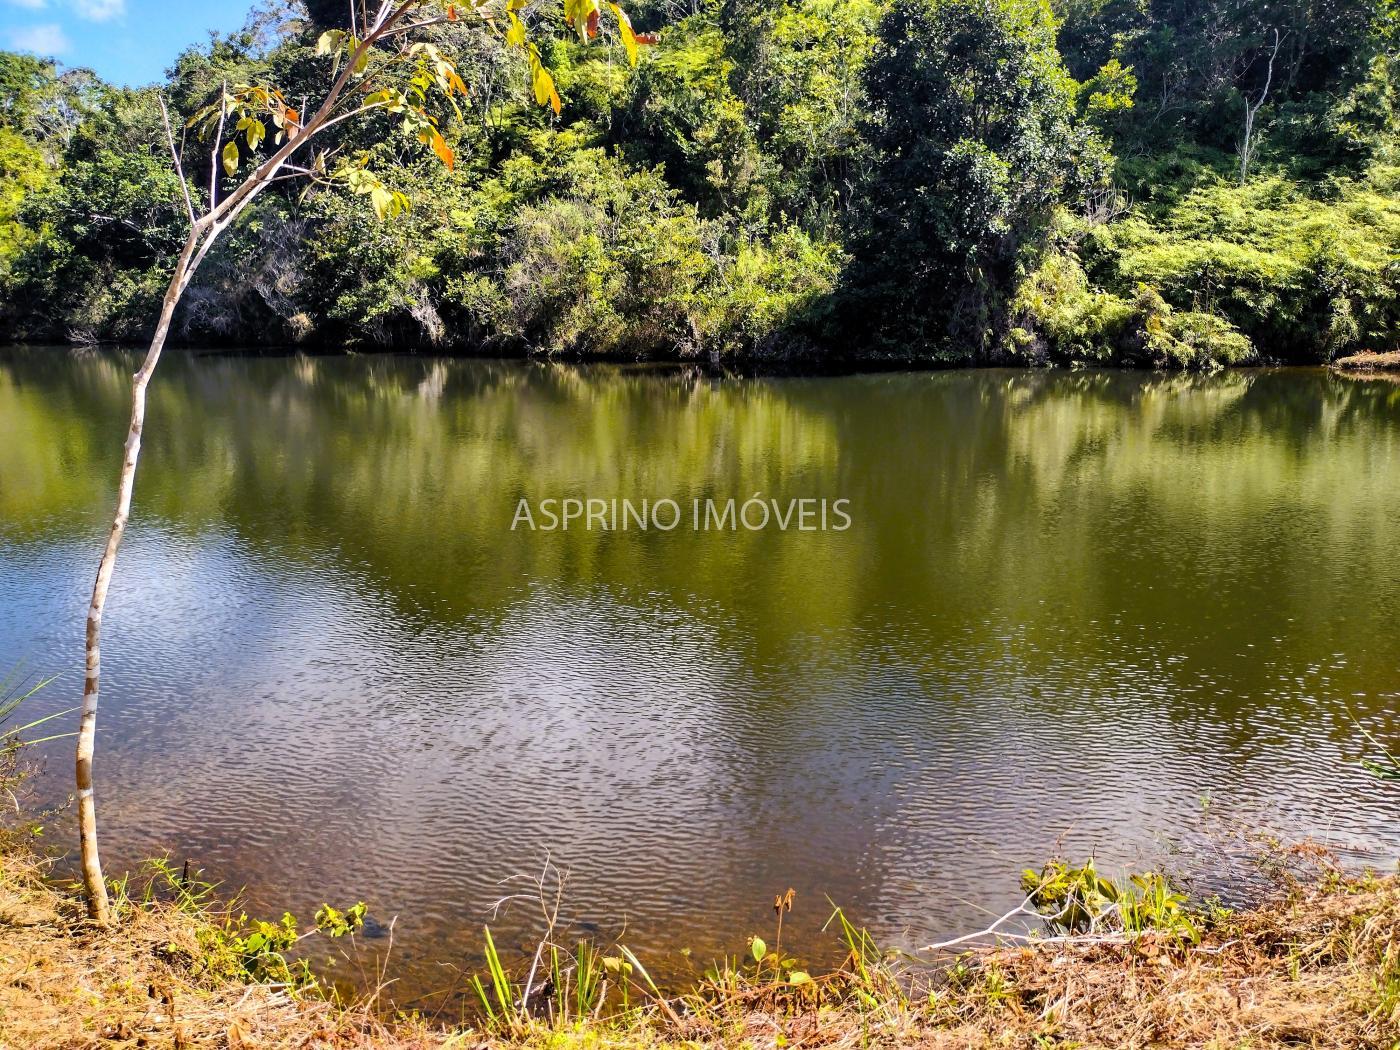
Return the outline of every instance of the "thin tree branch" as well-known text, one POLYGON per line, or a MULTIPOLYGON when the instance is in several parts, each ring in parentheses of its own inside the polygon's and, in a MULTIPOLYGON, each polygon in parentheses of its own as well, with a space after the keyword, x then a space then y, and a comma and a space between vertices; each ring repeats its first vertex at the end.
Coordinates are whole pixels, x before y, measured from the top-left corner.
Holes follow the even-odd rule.
POLYGON ((331 118, 319 126, 318 131, 324 131, 340 123, 372 111, 386 108, 389 103, 375 103, 364 105, 331 118))
POLYGON ((1240 181, 1242 186, 1247 179, 1253 152, 1253 134, 1256 117, 1267 100, 1272 84, 1275 64, 1281 47, 1282 39, 1277 26, 1273 29, 1274 45, 1268 63, 1265 84, 1258 102, 1251 105, 1246 95, 1245 101, 1246 105, 1245 136, 1240 150, 1241 156, 1240 181))
POLYGON ((179 153, 174 140, 166 104, 163 95, 158 92, 157 97, 162 117, 163 127, 175 170, 179 180, 190 224, 194 226, 197 221, 179 153))
MULTIPOLYGON (((445 24, 459 23, 465 21, 459 16, 455 18, 444 16, 401 26, 391 32, 383 34, 382 39, 388 39, 417 30, 445 24)), ((494 22, 494 14, 484 11, 477 11, 482 22, 494 22)))
POLYGON ((396 9, 357 46, 333 83, 316 114, 300 126, 297 132, 275 153, 265 161, 227 198, 211 209, 210 215, 221 224, 230 212, 242 211, 242 204, 249 195, 257 195, 289 157, 328 126, 327 118, 339 101, 361 57, 365 54, 412 9, 418 7, 424 0, 407 0, 396 9))
MULTIPOLYGON (((1014 908, 998 918, 987 927, 975 932, 925 946, 917 950, 924 952, 935 952, 960 944, 992 937, 1023 941, 1052 942, 1071 941, 1083 938, 1083 934, 1073 934, 1057 937, 1036 937, 1031 935, 1005 932, 1001 928, 1004 924, 1021 915, 1052 923, 1066 916, 1074 907, 1073 899, 1068 900, 1058 912, 1051 914, 1043 913, 1033 905, 1037 894, 1032 893, 1014 908)), ((1113 903, 1090 919, 1090 937, 1102 921, 1121 910, 1119 904, 1113 903)))
POLYGON ((227 81, 224 80, 221 87, 220 108, 220 117, 211 154, 210 189, 206 218, 212 217, 216 209, 218 177, 221 162, 220 157, 221 142, 226 121, 228 97, 227 90, 227 81))
POLYGON ((303 177, 311 177, 314 181, 316 173, 311 169, 289 164, 284 164, 285 173, 275 176, 269 180, 273 182, 293 179, 303 177))

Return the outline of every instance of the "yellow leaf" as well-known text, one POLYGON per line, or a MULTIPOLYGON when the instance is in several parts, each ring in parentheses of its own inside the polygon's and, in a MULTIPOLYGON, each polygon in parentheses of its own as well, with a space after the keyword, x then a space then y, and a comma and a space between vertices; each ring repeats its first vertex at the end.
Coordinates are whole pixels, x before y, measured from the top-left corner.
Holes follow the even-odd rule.
POLYGON ((532 77, 532 84, 537 103, 542 105, 548 103, 556 115, 560 113, 562 104, 551 75, 544 66, 534 45, 529 46, 529 60, 532 77))
POLYGON ((508 13, 510 24, 505 38, 507 45, 517 47, 524 46, 526 39, 525 27, 517 15, 511 9, 508 13))
POLYGON ((638 59, 638 42, 629 18, 625 12, 618 4, 609 2, 609 6, 617 21, 620 36, 630 64, 636 66, 638 59))
POLYGON ((587 41, 590 18, 598 9, 598 0, 564 0, 564 10, 566 23, 574 27, 581 40, 587 41))
POLYGON ((372 207, 377 217, 382 221, 388 218, 394 203, 394 194, 383 186, 373 188, 370 194, 372 207))
POLYGON ((226 174, 231 177, 236 173, 239 161, 239 150, 236 142, 230 140, 223 148, 221 152, 222 166, 226 174))

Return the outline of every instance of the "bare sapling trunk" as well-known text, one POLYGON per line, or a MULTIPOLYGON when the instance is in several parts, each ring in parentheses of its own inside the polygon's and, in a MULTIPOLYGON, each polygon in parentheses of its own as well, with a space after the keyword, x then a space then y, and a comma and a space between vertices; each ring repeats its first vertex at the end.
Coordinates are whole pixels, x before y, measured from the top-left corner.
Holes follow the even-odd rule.
POLYGON ((1254 137, 1255 124, 1257 116, 1267 100, 1272 84, 1275 65, 1280 51, 1282 40, 1278 28, 1273 29, 1273 48, 1268 61, 1266 80, 1257 103, 1251 104, 1245 96, 1245 119, 1244 136, 1240 148, 1240 184, 1244 185, 1247 180, 1256 144, 1254 137))
POLYGON ((190 229, 164 298, 149 348, 132 382, 130 418, 118 482, 116 508, 96 576, 86 619, 84 688, 76 753, 76 781, 82 874, 89 918, 103 926, 111 922, 111 906, 99 858, 93 772, 101 672, 101 626, 117 557, 129 519, 146 415, 147 390, 161 356, 179 302, 212 245, 266 187, 279 178, 313 174, 307 169, 288 166, 289 157, 322 129, 375 107, 366 105, 333 117, 333 112, 353 74, 374 44, 393 34, 405 15, 423 0, 386 1, 355 45, 316 113, 303 124, 290 108, 283 111, 287 140, 226 197, 218 199, 218 176, 228 100, 227 87, 222 98, 212 157, 208 209, 197 218, 163 101, 161 111, 171 155, 183 192, 190 229), (278 175, 287 166, 292 175, 278 175))
POLYGON ((109 920, 109 902, 98 851, 93 780, 93 763, 101 671, 100 640, 103 613, 120 545, 128 522, 145 418, 147 386, 162 353, 174 312, 189 278, 188 265, 196 245, 193 231, 182 253, 177 270, 166 293, 152 341, 139 371, 133 376, 130 420, 119 477, 116 509, 91 596, 86 623, 86 652, 84 690, 76 755, 76 780, 83 877, 90 917, 105 926, 109 920))

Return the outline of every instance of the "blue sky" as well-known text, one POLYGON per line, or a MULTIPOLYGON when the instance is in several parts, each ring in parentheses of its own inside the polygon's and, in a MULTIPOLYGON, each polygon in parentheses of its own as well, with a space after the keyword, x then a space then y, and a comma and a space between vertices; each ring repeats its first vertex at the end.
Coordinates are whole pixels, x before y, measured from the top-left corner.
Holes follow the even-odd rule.
POLYGON ((87 66, 105 79, 119 84, 142 85, 160 79, 163 71, 187 45, 205 40, 210 29, 229 31, 241 27, 253 0, 195 0, 188 2, 149 0, 0 0, 0 47, 56 58, 67 66, 87 66))

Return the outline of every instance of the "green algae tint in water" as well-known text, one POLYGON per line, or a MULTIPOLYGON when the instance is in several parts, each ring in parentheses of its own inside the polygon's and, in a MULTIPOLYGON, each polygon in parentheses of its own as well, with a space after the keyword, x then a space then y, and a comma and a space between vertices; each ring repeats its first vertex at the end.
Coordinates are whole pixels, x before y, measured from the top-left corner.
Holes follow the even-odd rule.
MULTIPOLYGON (((682 945, 704 960, 769 927, 773 893, 798 889, 789 933, 814 946, 828 895, 888 940, 907 944, 975 928, 1016 897, 1016 872, 1060 848, 1111 864, 1153 864, 1202 833, 1201 797, 1290 835, 1317 834, 1355 857, 1389 865, 1400 842, 1400 793, 1360 771, 1361 726, 1395 743, 1400 660, 1400 386, 1298 370, 1209 376, 997 371, 726 381, 670 370, 378 357, 264 358, 170 356, 153 386, 135 513, 107 613, 98 790, 109 871, 168 848, 272 911, 363 898, 394 931, 405 992, 446 984, 441 964, 470 965, 501 878, 538 869, 546 852, 570 871, 567 914, 585 930, 616 931, 664 971, 682 945), (511 531, 521 498, 744 499, 848 498, 852 527, 837 531, 511 531)), ((0 665, 66 675, 43 702, 69 707, 80 689, 82 613, 113 496, 132 358, 51 350, 0 352, 0 665)), ((69 768, 66 741, 49 745, 41 790, 62 798, 69 768)), ((530 939, 528 911, 495 921, 508 949, 530 939)))

